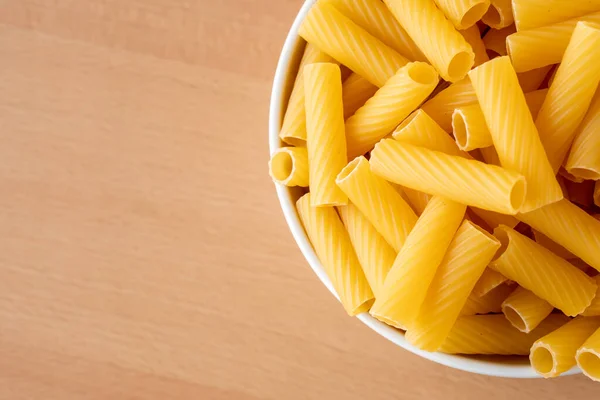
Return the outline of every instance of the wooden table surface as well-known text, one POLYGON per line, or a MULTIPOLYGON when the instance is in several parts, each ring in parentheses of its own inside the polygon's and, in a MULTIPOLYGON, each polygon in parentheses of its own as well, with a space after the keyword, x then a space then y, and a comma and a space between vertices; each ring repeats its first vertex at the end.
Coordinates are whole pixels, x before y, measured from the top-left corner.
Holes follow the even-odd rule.
POLYGON ((347 316, 309 268, 288 231, 267 173, 267 126, 270 85, 279 52, 301 0, 0 0, 0 387, 0 399, 334 399, 560 399, 590 399, 600 394, 600 386, 582 377, 519 381, 478 376, 439 366, 402 350, 347 316))

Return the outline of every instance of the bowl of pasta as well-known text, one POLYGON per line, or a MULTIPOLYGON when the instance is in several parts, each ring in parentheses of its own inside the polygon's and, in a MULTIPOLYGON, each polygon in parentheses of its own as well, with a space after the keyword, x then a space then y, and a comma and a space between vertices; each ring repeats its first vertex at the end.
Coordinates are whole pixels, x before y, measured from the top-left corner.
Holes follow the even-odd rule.
POLYGON ((277 66, 271 96, 269 121, 270 171, 285 218, 297 244, 316 275, 349 314, 400 347, 439 364, 478 374, 516 378, 551 377, 581 373, 600 381, 600 184, 600 115, 600 70, 600 1, 575 11, 551 5, 548 14, 537 15, 531 1, 474 1, 469 3, 452 0, 309 0, 304 3, 287 36, 277 66))

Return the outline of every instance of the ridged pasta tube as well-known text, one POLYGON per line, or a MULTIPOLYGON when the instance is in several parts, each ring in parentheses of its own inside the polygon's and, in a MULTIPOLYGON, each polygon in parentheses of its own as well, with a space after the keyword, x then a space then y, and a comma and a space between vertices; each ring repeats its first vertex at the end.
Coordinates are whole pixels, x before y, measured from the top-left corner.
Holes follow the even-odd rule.
POLYGON ((345 226, 359 261, 361 265, 367 280, 376 298, 381 290, 385 281, 386 276, 394 261, 397 254, 394 250, 377 231, 375 228, 358 208, 354 204, 350 203, 346 206, 340 206, 338 209, 341 219, 345 226))
POLYGON ((554 307, 546 301, 540 298, 530 291, 518 286, 502 304, 502 312, 515 328, 522 332, 529 333, 534 329, 553 311, 554 307))
POLYGON ((577 351, 584 343, 600 326, 600 317, 577 317, 561 327, 537 340, 531 347, 530 356, 530 361, 533 368, 536 372, 546 378, 558 376, 567 371, 576 365, 576 355, 577 351))
POLYGON ((503 302, 512 292, 514 288, 514 285, 509 285, 505 283, 491 290, 483 296, 479 296, 473 292, 469 296, 461 312, 461 315, 470 315, 494 313, 501 313, 501 306, 503 302))
POLYGON ((551 239, 542 233, 535 230, 533 230, 533 233, 535 241, 542 246, 558 256, 567 260, 577 258, 576 256, 559 244, 555 242, 551 239))
POLYGON ((426 61, 426 59, 418 47, 402 27, 383 3, 379 0, 319 0, 320 3, 329 3, 354 22, 385 44, 410 60, 415 61, 426 61))
POLYGON ((482 39, 487 51, 490 58, 494 58, 498 56, 503 56, 507 55, 507 48, 506 41, 508 36, 516 32, 515 26, 510 26, 497 30, 493 29, 489 30, 486 34, 482 39))
POLYGON ((566 20, 571 18, 585 15, 596 11, 600 11, 600 0, 590 0, 570 2, 563 0, 512 0, 516 26, 519 31, 545 26, 566 20))
POLYGON ((590 304, 595 294, 597 287, 596 283, 583 272, 527 237, 509 228, 501 226, 494 230, 494 234, 503 245, 502 252, 499 257, 490 263, 490 267, 532 292, 569 316, 575 316, 584 311, 590 304))
POLYGON ((307 64, 326 62, 335 63, 335 60, 311 44, 307 44, 301 61, 292 92, 289 99, 279 136, 285 143, 296 146, 304 146, 306 141, 305 93, 304 90, 303 69, 307 64))
POLYGON ((464 204, 507 214, 515 214, 522 206, 526 191, 525 179, 519 173, 473 160, 468 160, 461 157, 453 156, 389 139, 384 139, 376 145, 371 154, 371 168, 377 174, 392 182, 420 191, 445 197, 464 204))
MULTIPOLYGON (((475 149, 488 147, 493 145, 493 140, 489 130, 482 110, 479 104, 473 104, 456 108, 452 116, 452 125, 456 143, 461 150, 466 151, 471 151, 475 149)), ((530 92, 525 94, 525 99, 532 116, 536 115, 547 93, 547 89, 530 92)))
POLYGON ((425 62, 413 62, 404 66, 392 77, 360 108, 346 122, 346 134, 349 160, 369 151, 381 139, 392 132, 396 126, 425 100, 436 87, 439 79, 435 69, 425 62))
POLYGON ((597 329, 591 336, 587 338, 583 345, 577 350, 576 357, 577 364, 584 374, 591 379, 597 382, 600 382, 600 329, 597 329))
POLYGON ((308 154, 311 198, 312 206, 346 205, 348 200, 346 195, 335 184, 335 179, 337 175, 345 166, 347 162, 346 151, 346 143, 343 116, 341 72, 338 65, 330 63, 316 63, 304 66, 304 77, 307 137, 307 150, 308 154))
POLYGON ((534 210, 548 204, 561 200, 563 195, 544 150, 523 93, 519 85, 517 77, 508 57, 499 57, 471 71, 469 75, 477 96, 502 166, 510 170, 516 171, 524 175, 527 181, 527 194, 522 210, 527 211, 534 210), (500 108, 496 105, 502 103, 505 107, 500 108))
POLYGON ((473 287, 473 292, 475 295, 480 297, 485 295, 494 289, 506 282, 508 279, 498 272, 490 268, 486 268, 477 282, 474 288, 473 287))
POLYGON ((457 321, 446 340, 439 350, 444 353, 455 354, 522 355, 528 355, 532 344, 541 337, 555 330, 568 321, 566 316, 558 314, 552 314, 533 331, 529 334, 521 332, 514 328, 503 315, 484 315, 462 316, 457 321))
POLYGON ((369 220, 395 251, 399 251, 407 237, 417 221, 417 216, 411 208, 391 184, 373 173, 366 158, 361 156, 353 160, 341 171, 336 180, 337 185, 346 193, 350 200, 369 220))
POLYGON ((463 37, 446 18, 441 10, 437 8, 433 0, 383 0, 389 9, 402 26, 408 33, 427 58, 438 71, 443 79, 454 83, 464 78, 474 63, 474 54, 470 46, 463 37))
POLYGON ((352 21, 331 5, 317 2, 310 10, 299 29, 299 35, 308 42, 316 46, 376 86, 381 87, 398 69, 406 64, 409 60, 384 44, 352 21))
POLYGON ((600 23, 600 11, 587 15, 562 22, 533 29, 525 30, 521 30, 507 37, 506 43, 508 51, 515 69, 518 73, 554 64, 560 63, 574 31, 576 24, 580 21, 596 24, 600 23))
POLYGON ((348 315, 355 315, 368 310, 372 304, 374 296, 357 258, 347 233, 334 208, 330 207, 311 207, 311 193, 307 193, 296 202, 298 213, 313 247, 335 290, 348 315))
POLYGON ((600 154, 600 91, 597 91, 582 122, 578 128, 567 160, 565 164, 566 170, 571 174, 577 177, 584 179, 600 180, 600 157, 597 156, 600 154))
POLYGON ((443 198, 435 196, 429 202, 425 210, 408 236, 404 245, 400 250, 389 272, 384 285, 370 312, 376 318, 390 325, 400 328, 410 326, 420 309, 438 267, 442 261, 445 253, 464 216, 465 206, 443 198))
POLYGON ((452 114, 457 107, 477 103, 477 98, 473 87, 469 79, 466 78, 458 82, 452 84, 448 87, 423 104, 422 108, 445 132, 452 132, 452 114))
POLYGON ((460 314, 470 293, 486 267, 500 246, 499 241, 476 225, 469 221, 464 221, 457 231, 449 246, 445 255, 435 274, 416 319, 409 327, 406 338, 409 342, 421 349, 429 351, 435 351, 442 345, 460 314))
POLYGON ((371 98, 376 93, 379 88, 371 83, 367 80, 356 73, 352 73, 342 84, 342 96, 344 111, 344 119, 346 120, 351 116, 371 98))
POLYGON ((549 160, 555 172, 560 168, 576 134, 576 130, 583 119, 600 81, 600 69, 591 67, 600 65, 600 30, 587 23, 579 22, 576 27, 557 72, 536 120, 536 125, 549 160))
POLYGON ((548 237, 565 248, 600 272, 600 222, 590 215, 566 199, 560 201, 531 212, 518 214, 517 218, 548 237))
POLYGON ((269 169, 270 175, 275 182, 288 186, 295 186, 308 187, 309 183, 309 176, 308 157, 306 148, 290 147, 284 147, 277 150, 273 153, 269 162, 269 169))

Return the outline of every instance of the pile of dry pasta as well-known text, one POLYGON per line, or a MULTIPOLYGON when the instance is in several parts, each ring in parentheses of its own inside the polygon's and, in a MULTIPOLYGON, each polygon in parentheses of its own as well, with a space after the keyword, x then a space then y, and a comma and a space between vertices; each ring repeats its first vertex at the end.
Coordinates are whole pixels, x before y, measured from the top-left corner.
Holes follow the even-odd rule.
POLYGON ((600 381, 600 219, 600 89, 600 0, 566 2, 559 0, 317 0, 298 31, 307 43, 280 132, 280 138, 287 146, 274 151, 269 162, 271 177, 279 184, 309 188, 297 202, 297 210, 307 234, 346 311, 351 315, 365 312, 394 327, 405 330, 407 340, 420 349, 456 354, 528 355, 534 369, 544 377, 556 377, 577 364, 588 377, 600 381))

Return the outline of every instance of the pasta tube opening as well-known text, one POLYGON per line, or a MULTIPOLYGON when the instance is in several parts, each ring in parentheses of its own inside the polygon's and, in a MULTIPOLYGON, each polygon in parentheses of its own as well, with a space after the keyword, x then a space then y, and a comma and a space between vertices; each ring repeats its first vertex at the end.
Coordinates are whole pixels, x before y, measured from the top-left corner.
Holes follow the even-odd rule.
POLYGON ((596 180, 600 179, 600 170, 596 170, 595 167, 586 168, 582 167, 581 168, 577 167, 575 168, 571 168, 569 172, 576 177, 581 178, 585 180, 596 180))
POLYGON ((484 16, 481 18, 484 19, 486 24, 491 27, 495 26, 499 26, 503 23, 503 19, 501 14, 498 9, 495 5, 491 4, 484 16))
POLYGON ((293 174, 295 168, 294 164, 294 160, 291 154, 286 151, 278 151, 272 158, 270 167, 271 177, 279 183, 283 184, 287 183, 293 174))
POLYGON ((600 353, 589 349, 583 349, 578 352, 577 357, 577 362, 579 366, 585 375, 596 381, 600 381, 600 353))
POLYGON ((308 187, 308 174, 306 149, 302 148, 279 148, 273 155, 269 163, 269 169, 270 175, 275 182, 288 186, 297 186, 308 187))
POLYGON ((488 10, 490 3, 486 1, 476 4, 467 11, 461 19, 460 26, 465 29, 472 26, 484 16, 488 10))
POLYGON ((438 76, 436 71, 429 64, 425 63, 411 63, 408 67, 408 74, 410 78, 415 82, 419 84, 426 85, 436 85, 438 81, 438 76))
POLYGON ((465 51, 456 54, 451 60, 448 67, 448 74, 450 81, 454 82, 461 79, 468 73, 471 68, 473 64, 473 53, 465 51))
POLYGON ((341 170, 336 179, 336 183, 338 186, 343 182, 355 171, 358 166, 360 162, 362 157, 358 156, 360 157, 357 157, 349 163, 341 170))
POLYGON ((502 304, 502 310, 505 316, 509 321, 512 325, 520 331, 525 332, 529 330, 526 323, 517 310, 511 306, 502 304))
POLYGON ((541 375, 545 377, 553 376, 556 368, 556 362, 553 351, 545 345, 541 343, 535 343, 531 350, 530 358, 531 364, 535 371, 541 375))
POLYGON ((470 105, 472 106, 461 107, 454 110, 452 117, 452 123, 453 131, 456 143, 461 150, 466 151, 476 150, 475 149, 488 147, 493 145, 492 137, 488 129, 483 113, 478 105, 470 105))

